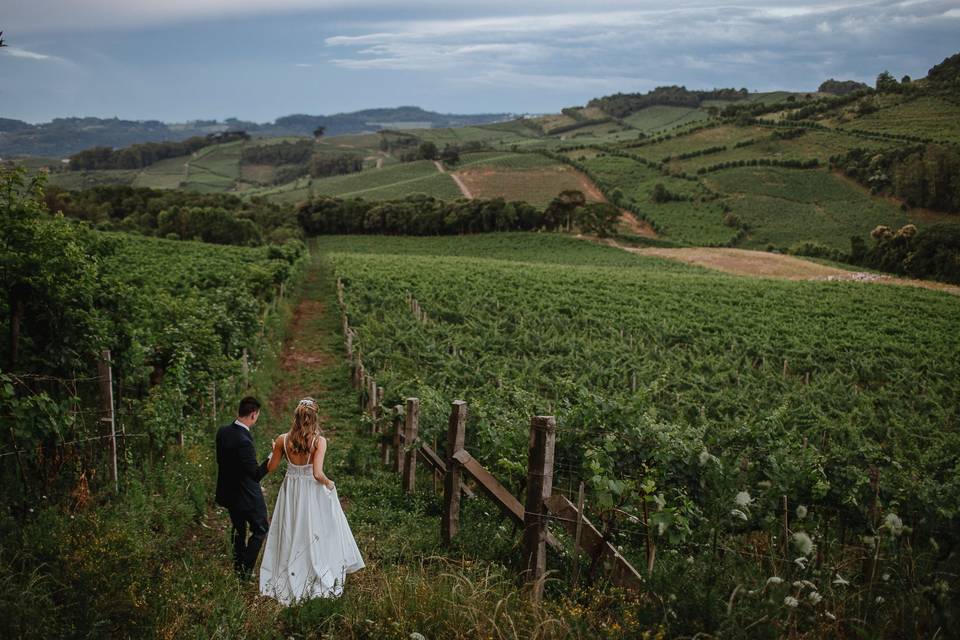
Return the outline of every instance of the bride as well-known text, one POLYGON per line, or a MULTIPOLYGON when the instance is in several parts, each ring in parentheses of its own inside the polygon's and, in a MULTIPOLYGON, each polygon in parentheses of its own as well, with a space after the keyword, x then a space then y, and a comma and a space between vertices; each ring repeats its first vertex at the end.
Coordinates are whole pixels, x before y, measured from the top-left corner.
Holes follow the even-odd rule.
POLYGON ((275 506, 260 570, 260 593, 287 605, 297 601, 315 597, 338 597, 342 592, 346 575, 363 568, 364 564, 340 504, 334 483, 322 472, 328 442, 319 432, 317 403, 310 397, 298 402, 290 431, 277 437, 268 464, 268 471, 273 472, 279 465, 282 457, 287 457, 288 467, 275 506))

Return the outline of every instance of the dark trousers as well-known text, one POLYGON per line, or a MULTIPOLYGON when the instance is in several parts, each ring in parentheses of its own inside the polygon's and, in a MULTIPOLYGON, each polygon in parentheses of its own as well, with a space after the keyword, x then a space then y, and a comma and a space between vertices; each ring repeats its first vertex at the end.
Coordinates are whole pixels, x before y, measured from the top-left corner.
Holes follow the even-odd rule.
POLYGON ((255 511, 229 509, 233 530, 234 566, 240 577, 247 578, 251 576, 259 552, 269 527, 266 514, 255 511), (250 529, 250 537, 247 539, 247 532, 248 524, 250 529))

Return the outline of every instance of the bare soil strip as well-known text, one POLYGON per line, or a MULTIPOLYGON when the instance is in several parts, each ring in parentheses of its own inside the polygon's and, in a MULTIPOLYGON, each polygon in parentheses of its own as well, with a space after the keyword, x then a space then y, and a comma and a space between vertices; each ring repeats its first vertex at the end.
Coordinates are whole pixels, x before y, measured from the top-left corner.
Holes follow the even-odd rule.
POLYGON ((900 278, 889 275, 849 271, 809 261, 793 256, 750 250, 727 248, 673 248, 629 247, 613 241, 606 241, 608 245, 639 255, 661 257, 740 276, 796 280, 833 281, 848 281, 887 284, 922 288, 960 295, 960 286, 936 282, 900 278))
MULTIPOLYGON (((468 199, 473 199, 473 196, 467 186, 457 173, 449 173, 450 176, 454 181, 460 190, 463 196, 468 199)), ((443 165, 440 161, 434 161, 435 166, 440 173, 447 173, 443 165)))

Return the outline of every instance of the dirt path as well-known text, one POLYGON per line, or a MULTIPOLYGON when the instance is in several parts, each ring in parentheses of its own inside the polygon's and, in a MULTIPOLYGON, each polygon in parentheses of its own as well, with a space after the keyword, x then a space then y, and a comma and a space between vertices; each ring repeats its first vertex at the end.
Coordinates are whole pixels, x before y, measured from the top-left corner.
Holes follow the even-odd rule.
POLYGON ((887 284, 922 288, 960 295, 960 287, 942 283, 901 278, 883 274, 850 271, 817 263, 793 256, 766 252, 727 248, 673 248, 629 247, 608 239, 605 244, 639 255, 667 258, 740 276, 795 280, 834 281, 848 281, 887 284))
MULTIPOLYGON (((468 199, 473 199, 473 196, 468 188, 459 175, 455 173, 450 173, 449 175, 454 181, 460 190, 463 196, 468 199)), ((434 161, 434 164, 440 173, 448 174, 440 161, 434 161)))
POLYGON ((644 237, 651 238, 658 238, 657 233, 647 222, 637 219, 633 213, 625 209, 621 209, 620 226, 628 232, 644 237))

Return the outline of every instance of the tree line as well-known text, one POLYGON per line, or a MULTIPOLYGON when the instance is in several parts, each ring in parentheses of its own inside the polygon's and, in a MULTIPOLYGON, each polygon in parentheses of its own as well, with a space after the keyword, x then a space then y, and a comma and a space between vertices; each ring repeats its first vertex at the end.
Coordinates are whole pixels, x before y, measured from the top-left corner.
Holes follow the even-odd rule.
POLYGON ((748 97, 749 93, 746 88, 736 89, 732 88, 716 89, 707 91, 699 90, 689 90, 684 86, 671 85, 658 87, 646 93, 620 93, 593 99, 588 103, 588 107, 595 107, 614 117, 621 118, 645 108, 658 105, 697 108, 704 100, 742 100, 748 97))
POLYGON ((244 131, 233 131, 192 137, 178 142, 150 142, 132 145, 121 149, 114 149, 110 147, 98 146, 73 154, 69 159, 68 169, 73 171, 92 170, 140 169, 169 158, 189 155, 205 147, 238 140, 246 140, 251 137, 244 131))
POLYGON ((279 244, 291 239, 299 239, 303 234, 288 209, 259 198, 244 200, 234 195, 219 193, 206 194, 173 190, 158 190, 117 185, 110 185, 75 191, 67 191, 55 186, 47 188, 43 201, 48 210, 61 212, 67 217, 85 221, 102 230, 125 231, 170 239, 197 240, 218 244, 254 246, 266 243, 279 244))
POLYGON ((603 235, 611 233, 620 212, 614 206, 604 203, 587 203, 580 191, 564 191, 542 212, 528 202, 506 201, 502 198, 446 201, 419 194, 392 201, 372 202, 359 199, 344 200, 330 197, 315 198, 299 205, 295 216, 306 235, 351 234, 426 235, 447 235, 509 231, 563 230, 575 226, 585 232, 603 235))

